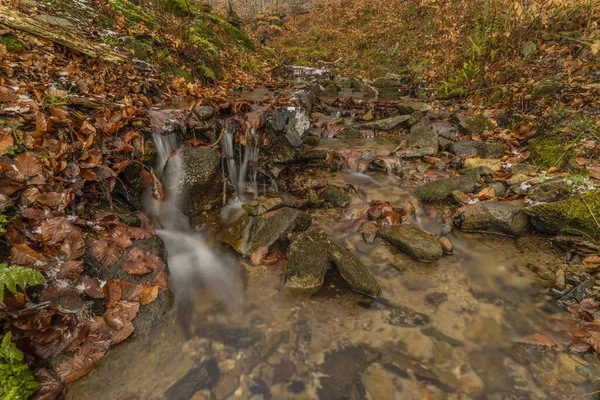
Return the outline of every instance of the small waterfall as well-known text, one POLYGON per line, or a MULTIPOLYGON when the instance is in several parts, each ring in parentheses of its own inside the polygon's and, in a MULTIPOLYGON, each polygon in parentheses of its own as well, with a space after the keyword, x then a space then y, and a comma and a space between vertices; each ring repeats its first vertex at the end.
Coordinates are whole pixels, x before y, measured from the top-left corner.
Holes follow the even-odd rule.
POLYGON ((259 153, 258 140, 255 129, 252 127, 248 128, 246 135, 246 144, 243 157, 241 155, 241 147, 239 158, 241 162, 239 169, 235 158, 234 135, 234 129, 232 129, 232 124, 226 124, 225 131, 221 142, 226 161, 229 177, 235 189, 235 196, 237 201, 247 201, 248 170, 252 167, 249 182, 252 188, 252 192, 253 198, 257 198, 259 194, 257 179, 257 165, 259 153))
POLYGON ((157 231, 157 235, 163 239, 167 250, 172 290, 176 293, 178 309, 184 312, 193 312, 193 306, 196 296, 193 291, 203 287, 210 292, 212 297, 223 305, 231 312, 239 311, 242 303, 241 279, 236 271, 236 266, 235 262, 220 254, 208 246, 205 238, 202 234, 192 231, 188 219, 178 207, 177 182, 182 166, 180 158, 175 156, 168 160, 169 164, 169 172, 166 176, 163 171, 167 163, 167 159, 177 148, 177 141, 175 135, 165 135, 155 134, 153 138, 157 147, 158 157, 156 168, 162 179, 166 194, 166 202, 161 202, 152 198, 149 192, 144 200, 147 213, 159 219, 163 229, 157 231))

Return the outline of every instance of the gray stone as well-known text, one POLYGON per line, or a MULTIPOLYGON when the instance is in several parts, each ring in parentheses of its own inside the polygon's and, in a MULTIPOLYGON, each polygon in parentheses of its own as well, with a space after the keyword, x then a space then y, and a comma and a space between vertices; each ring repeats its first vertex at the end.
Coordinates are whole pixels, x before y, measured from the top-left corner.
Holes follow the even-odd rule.
POLYGON ((406 115, 410 115, 417 111, 425 114, 433 108, 431 106, 425 103, 419 102, 407 102, 405 103, 401 103, 397 105, 397 109, 399 110, 400 114, 406 115))
POLYGON ((334 244, 330 244, 330 259, 339 272, 342 277, 352 290, 371 296, 376 297, 381 294, 381 289, 378 283, 365 266, 351 253, 347 250, 334 244))
POLYGON ((195 147, 180 150, 177 155, 171 158, 165 168, 165 180, 169 186, 173 185, 175 195, 179 202, 178 207, 187 215, 191 215, 220 206, 222 190, 221 157, 219 150, 207 147, 195 147))
POLYGON ((413 149, 405 150, 400 150, 395 152, 394 155, 401 158, 417 158, 422 157, 428 155, 433 155, 437 153, 437 149, 430 147, 428 148, 413 149))
POLYGON ((270 251, 278 245, 285 246, 287 243, 289 233, 305 231, 311 224, 311 216, 305 212, 291 208, 285 207, 278 210, 256 217, 245 215, 224 228, 220 235, 220 240, 228 244, 239 253, 248 257, 252 257, 257 251, 265 253, 270 251))
POLYGON ((520 174, 528 175, 531 174, 536 174, 538 170, 538 167, 534 165, 526 164, 517 164, 512 166, 508 168, 507 167, 507 171, 515 175, 520 174))
POLYGON ((339 207, 342 208, 347 206, 351 201, 351 197, 346 193, 342 190, 336 187, 332 186, 327 186, 319 196, 319 199, 324 201, 330 204, 335 207, 339 207))
POLYGON ((437 261, 443 254, 442 246, 437 239, 416 227, 411 225, 396 225, 398 226, 386 227, 379 230, 378 235, 403 252, 420 261, 429 262, 437 261))
POLYGON ((466 133, 470 135, 478 135, 482 133, 487 130, 493 130, 495 127, 494 123, 482 114, 477 115, 465 118, 459 123, 459 127, 466 133))
POLYGON ((568 197, 571 192, 571 188, 564 179, 556 178, 558 179, 551 179, 543 182, 530 188, 528 192, 528 195, 532 200, 542 202, 553 202, 568 197))
POLYGON ((495 202, 488 201, 478 203, 471 206, 463 213, 464 219, 461 228, 466 231, 477 231, 519 236, 526 234, 529 230, 530 226, 528 215, 524 212, 522 206, 513 203, 495 202))
POLYGON ((502 142, 498 142, 466 140, 462 140, 451 144, 448 148, 450 152, 460 157, 464 158, 478 156, 482 158, 501 158, 509 148, 507 144, 502 142))
POLYGON ((418 148, 432 148, 437 150, 438 145, 438 141, 437 137, 433 131, 431 121, 427 118, 423 118, 422 120, 412 127, 410 132, 404 139, 405 146, 411 148, 417 147, 418 148))
POLYGON ((389 131, 400 127, 404 123, 411 119, 410 115, 401 115, 399 116, 393 117, 366 123, 362 126, 365 128, 378 131, 389 131))
POLYGON ((447 200, 448 198, 452 196, 452 192, 456 190, 466 193, 470 193, 474 191, 479 177, 476 175, 462 175, 451 178, 442 179, 428 183, 419 188, 415 194, 418 199, 425 202, 439 202, 447 200))
POLYGON ((414 376, 419 380, 431 383, 439 387, 445 391, 454 391, 459 388, 460 383, 457 377, 453 374, 434 367, 430 367, 411 357, 395 349, 387 349, 383 352, 382 361, 386 368, 404 377, 408 378, 414 376))
POLYGON ((439 136, 454 142, 458 137, 458 130, 456 126, 448 122, 442 121, 434 122, 432 128, 435 134, 439 136))

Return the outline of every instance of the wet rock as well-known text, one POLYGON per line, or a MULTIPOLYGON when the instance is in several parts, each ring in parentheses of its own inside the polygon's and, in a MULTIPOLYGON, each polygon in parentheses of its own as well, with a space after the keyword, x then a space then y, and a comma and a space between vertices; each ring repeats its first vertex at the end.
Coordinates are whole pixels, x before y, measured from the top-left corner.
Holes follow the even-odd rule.
POLYGON ((442 122, 435 122, 432 124, 432 128, 435 134, 440 137, 444 138, 453 142, 457 141, 458 135, 458 130, 456 126, 448 122, 440 121, 442 122))
POLYGON ((314 94, 309 90, 300 89, 294 91, 294 97, 299 101, 301 106, 305 109, 308 115, 312 114, 314 106, 316 100, 314 94))
POLYGON ((265 256, 270 251, 278 246, 285 247, 290 233, 304 231, 311 225, 311 219, 310 215, 302 211, 288 207, 284 207, 276 211, 269 212, 258 217, 252 217, 246 214, 224 228, 220 236, 220 240, 232 246, 234 250, 243 255, 251 258, 257 252, 261 253, 265 256))
POLYGON ((316 233, 302 235, 291 244, 286 265, 286 288, 296 291, 311 293, 317 292, 323 285, 326 272, 329 268, 329 244, 326 238, 316 233))
POLYGON ((173 184, 176 196, 179 201, 178 207, 187 215, 194 215, 206 210, 211 210, 221 205, 222 184, 221 167, 221 156, 219 150, 206 147, 195 147, 180 150, 176 156, 172 157, 166 165, 165 174, 165 181, 173 184))
POLYGON ((298 106, 291 106, 276 112, 270 111, 264 113, 261 119, 262 123, 266 130, 271 132, 277 136, 283 135, 291 146, 296 147, 302 145, 302 140, 310 129, 310 120, 305 108, 298 106))
POLYGON ((226 345, 238 348, 247 348, 252 346, 259 341, 263 340, 264 334, 257 329, 218 324, 219 323, 205 323, 199 327, 196 332, 198 336, 207 338, 226 345))
POLYGON ((294 363, 290 361, 284 361, 274 366, 273 377, 273 383, 275 384, 288 381, 296 372, 296 367, 294 363))
POLYGON ((181 143, 182 143, 190 139, 199 139, 208 143, 214 143, 218 138, 221 127, 219 122, 215 114, 215 109, 210 106, 202 106, 198 105, 192 109, 185 119, 185 123, 187 126, 186 134, 182 137, 178 137, 181 143))
POLYGON ((165 397, 169 399, 187 399, 191 398, 193 394, 203 389, 212 387, 220 379, 220 372, 217 363, 214 359, 212 359, 204 363, 194 366, 190 371, 171 386, 165 393, 165 397))
POLYGON ((443 292, 434 292, 427 294, 425 297, 426 302, 436 307, 448 300, 448 294, 443 292))
POLYGON ((486 159, 474 158, 470 158, 465 160, 463 164, 465 169, 469 169, 483 167, 487 168, 495 172, 502 170, 502 164, 500 160, 496 159, 486 159))
POLYGON ((571 188, 564 179, 550 179, 532 187, 528 191, 528 195, 532 200, 542 202, 553 202, 568 197, 571 192, 571 188))
POLYGON ((374 222, 367 222, 362 226, 361 231, 362 236, 364 240, 368 243, 372 243, 375 241, 377 234, 378 227, 377 226, 374 222))
POLYGON ((342 208, 347 206, 351 201, 351 197, 346 193, 342 190, 336 187, 332 186, 327 186, 319 196, 319 200, 320 199, 327 203, 331 204, 332 206, 342 208))
POLYGON ((340 89, 335 83, 331 82, 323 87, 323 89, 318 93, 320 97, 334 98, 338 96, 340 89))
POLYGON ((418 331, 414 331, 410 333, 403 339, 403 343, 406 343, 406 351, 408 355, 418 360, 426 362, 432 360, 434 356, 435 348, 433 340, 429 337, 424 335, 418 331))
POLYGON ((268 212, 277 210, 284 207, 301 208, 305 206, 308 202, 306 199, 297 198, 290 196, 278 196, 274 197, 268 196, 261 196, 258 198, 242 205, 242 207, 250 216, 259 216, 268 212))
POLYGON ((463 215, 464 219, 462 224, 461 229, 465 231, 472 231, 496 233, 518 236, 526 234, 530 227, 528 215, 523 210, 522 206, 513 203, 495 202, 488 201, 478 203, 468 207, 463 215))
POLYGON ((369 129, 379 131, 390 131, 397 128, 400 128, 402 124, 408 121, 411 117, 407 115, 398 116, 389 118, 370 122, 363 124, 363 127, 369 129))
POLYGON ((576 384, 582 384, 597 376, 590 368, 588 363, 579 357, 565 353, 558 353, 556 359, 555 374, 561 381, 576 384))
POLYGON ((465 118, 459 123, 459 127, 466 133, 470 135, 478 135, 482 133, 487 130, 492 130, 495 128, 495 124, 490 120, 482 114, 479 114, 474 116, 465 118))
POLYGON ((453 247, 452 243, 449 238, 444 236, 445 237, 440 237, 438 240, 440 243, 442 247, 443 252, 449 254, 453 253, 453 247))
POLYGON ((470 369, 466 373, 461 375, 460 380, 460 386, 462 391, 463 391, 473 398, 479 398, 482 394, 484 390, 485 386, 482 380, 477 374, 474 370, 470 369))
POLYGON ((459 386, 459 380, 454 374, 432 367, 425 365, 405 354, 401 352, 391 349, 383 353, 382 361, 385 367, 401 376, 409 378, 414 375, 419 380, 431 383, 446 391, 455 391, 459 386))
POLYGON ((437 261, 443 254, 442 246, 437 239, 416 227, 411 225, 399 225, 391 227, 385 227, 379 230, 378 235, 396 247, 403 252, 420 261, 429 262, 437 261))
POLYGON ((232 375, 228 374, 223 376, 218 383, 215 388, 215 396, 216 400, 225 400, 230 398, 239 386, 239 382, 238 378, 232 375))
POLYGON ((583 235, 595 240, 600 239, 600 227, 598 223, 600 212, 600 191, 593 191, 588 193, 573 197, 553 203, 538 205, 524 209, 531 217, 532 226, 541 231, 554 234, 561 233, 571 233, 577 235, 583 235))
POLYGON ((334 244, 330 244, 330 259, 339 272, 342 277, 352 290, 371 296, 376 297, 381 294, 381 288, 377 282, 365 266, 352 254, 349 251, 334 244))
POLYGON ((401 103, 396 106, 400 114, 405 115, 410 115, 415 112, 419 112, 425 114, 433 108, 431 106, 425 103, 419 102, 407 102, 405 103, 401 103))
POLYGON ((468 356, 475 371, 481 378, 488 389, 495 392, 510 392, 515 386, 511 371, 505 364, 503 359, 496 354, 493 353, 486 350, 478 353, 472 353, 468 356))
POLYGON ((426 202, 439 202, 444 201, 451 197, 453 191, 458 190, 465 193, 473 192, 477 184, 478 176, 474 175, 463 175, 450 178, 442 179, 428 183, 419 188, 416 193, 416 197, 420 200, 426 202))
POLYGON ((385 320, 387 324, 395 326, 410 327, 419 326, 427 324, 431 321, 428 315, 423 314, 404 306, 394 305, 391 309, 389 314, 385 320))
POLYGON ((478 156, 482 158, 501 158, 509 148, 506 143, 500 142, 466 140, 462 140, 457 142, 450 144, 448 148, 451 153, 463 158, 478 156))
POLYGON ((359 139, 363 137, 363 135, 362 131, 352 128, 343 128, 336 136, 336 138, 341 139, 359 139))
POLYGON ((566 294, 559 299, 557 303, 562 306, 566 306, 574 304, 578 304, 582 301, 587 298, 593 297, 596 293, 594 286, 596 285, 596 281, 595 277, 592 277, 579 284, 566 294))
POLYGON ((399 150, 394 153, 397 157, 404 158, 419 158, 428 155, 434 155, 437 151, 436 149, 432 147, 427 147, 429 148, 424 148, 404 150, 399 150))
POLYGON ((303 142, 304 145, 313 147, 317 146, 320 142, 321 139, 318 136, 310 135, 306 137, 303 142))
MULTIPOLYGON (((435 339, 439 342, 445 342, 453 347, 464 346, 465 344, 464 342, 457 339, 451 337, 445 334, 436 328, 432 326, 426 327, 421 329, 422 333, 431 337, 435 339)), ((435 300, 440 300, 439 298, 435 300)))
POLYGON ((433 131, 431 122, 428 118, 424 118, 418 123, 412 127, 410 133, 404 138, 405 146, 411 148, 415 147, 422 148, 429 148, 434 149, 434 153, 437 152, 438 145, 438 141, 437 137, 433 131))
POLYGON ((352 392, 356 390, 355 385, 360 382, 360 378, 367 365, 365 354, 361 348, 357 347, 346 347, 326 354, 324 363, 319 368, 320 377, 319 388, 317 393, 319 399, 341 400, 349 397, 352 392))
POLYGON ((383 371, 378 368, 376 368, 362 378, 363 385, 364 385, 372 400, 394 400, 397 389, 393 381, 389 379, 383 371))

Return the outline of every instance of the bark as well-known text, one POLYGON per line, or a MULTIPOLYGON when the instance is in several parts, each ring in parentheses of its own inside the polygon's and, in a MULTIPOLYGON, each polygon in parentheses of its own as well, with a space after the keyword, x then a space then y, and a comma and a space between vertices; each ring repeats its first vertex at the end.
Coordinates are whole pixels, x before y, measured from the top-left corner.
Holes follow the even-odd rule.
POLYGON ((79 52, 93 58, 98 58, 107 62, 116 63, 127 61, 126 57, 101 44, 92 42, 82 37, 81 32, 68 30, 58 26, 51 26, 44 22, 17 11, 5 6, 0 5, 0 27, 2 25, 40 37, 79 52))

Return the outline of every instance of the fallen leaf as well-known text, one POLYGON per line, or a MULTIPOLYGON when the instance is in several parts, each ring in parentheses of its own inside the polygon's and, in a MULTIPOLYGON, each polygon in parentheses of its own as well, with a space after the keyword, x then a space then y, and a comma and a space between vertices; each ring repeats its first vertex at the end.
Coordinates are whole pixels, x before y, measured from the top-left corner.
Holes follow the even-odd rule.
POLYGON ((15 159, 15 165, 18 171, 29 177, 37 175, 41 173, 42 169, 42 165, 36 156, 29 152, 28 152, 21 155, 15 159))
POLYGON ((61 251, 66 260, 70 261, 80 257, 84 255, 85 251, 85 243, 80 232, 75 233, 70 235, 66 238, 61 247, 61 251))
POLYGON ((42 223, 41 227, 42 239, 50 244, 54 244, 62 241, 72 234, 79 231, 73 225, 69 223, 66 217, 57 217, 42 223))
POLYGON ((96 240, 91 243, 90 248, 92 253, 104 266, 108 266, 113 264, 118 261, 120 257, 124 250, 120 247, 114 243, 103 240, 96 240))
POLYGON ((157 298, 158 294, 158 289, 159 289, 157 285, 153 285, 144 289, 142 292, 140 301, 141 305, 145 305, 150 303, 154 301, 157 298))
POLYGON ((254 265, 260 265, 267 255, 269 250, 268 246, 263 246, 258 249, 253 253, 251 255, 251 263, 254 265))
POLYGON ((47 261, 46 257, 42 254, 32 249, 26 244, 23 243, 19 244, 15 244, 11 249, 10 255, 11 259, 11 263, 19 265, 30 265, 35 264, 38 262, 46 263, 47 261))
POLYGON ((591 255, 586 257, 582 260, 582 262, 583 264, 590 265, 600 264, 600 255, 591 255))
POLYGON ((69 383, 74 381, 80 378, 85 375, 89 372, 94 368, 94 364, 90 358, 86 356, 80 355, 76 355, 69 360, 65 361, 59 365, 55 372, 55 373, 62 383, 69 383))
POLYGON ((163 186, 159 179, 157 178, 155 172, 154 174, 154 170, 151 171, 153 184, 152 193, 152 197, 162 202, 166 201, 165 200, 165 191, 163 186))
POLYGON ((154 253, 145 251, 137 247, 135 247, 130 251, 122 265, 123 269, 130 274, 135 275, 141 275, 160 270, 165 268, 164 261, 154 253))
POLYGON ((83 271, 84 266, 84 262, 81 260, 71 260, 73 261, 68 261, 62 264, 59 269, 57 273, 57 277, 61 279, 69 279, 74 281, 78 279, 83 271))
POLYGON ((14 141, 13 137, 9 133, 2 131, 0 131, 0 155, 5 153, 5 151, 9 148, 14 145, 14 141))

